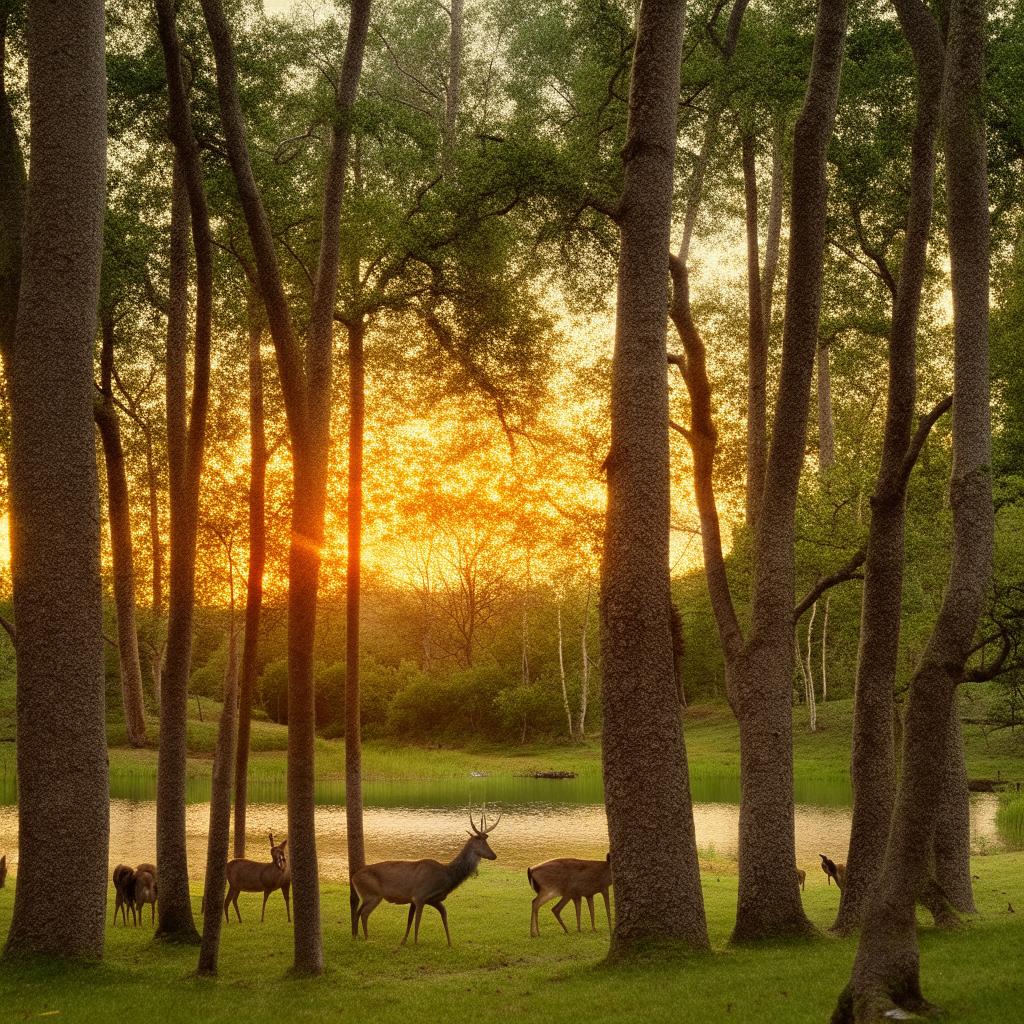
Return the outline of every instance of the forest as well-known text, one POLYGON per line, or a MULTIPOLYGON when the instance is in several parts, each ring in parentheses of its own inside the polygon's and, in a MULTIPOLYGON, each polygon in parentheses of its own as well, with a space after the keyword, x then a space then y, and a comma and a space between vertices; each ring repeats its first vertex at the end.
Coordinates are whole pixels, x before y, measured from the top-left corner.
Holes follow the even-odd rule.
POLYGON ((18 1016, 201 1019, 441 1014, 469 990, 484 995, 486 1020, 513 1009, 532 1022, 600 998, 592 1017, 865 1021, 950 1012, 953 1020, 1006 1020, 1024 992, 1024 508, 1024 10, 1012 0, 376 0, 0 0, 0 933, 0 998, 18 1016), (582 901, 596 933, 565 939, 562 907, 582 901), (150 1011, 113 1007, 149 986, 150 1011), (408 906, 407 948, 390 902, 408 906), (301 989, 275 990, 286 967, 301 989))

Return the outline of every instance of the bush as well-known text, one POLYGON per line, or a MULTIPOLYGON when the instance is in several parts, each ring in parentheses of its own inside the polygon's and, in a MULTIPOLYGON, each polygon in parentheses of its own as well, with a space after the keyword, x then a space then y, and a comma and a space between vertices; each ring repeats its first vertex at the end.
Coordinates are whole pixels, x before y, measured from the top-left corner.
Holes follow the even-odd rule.
POLYGON ((271 721, 281 724, 288 724, 288 671, 286 658, 281 658, 267 664, 259 680, 258 687, 259 699, 271 721))

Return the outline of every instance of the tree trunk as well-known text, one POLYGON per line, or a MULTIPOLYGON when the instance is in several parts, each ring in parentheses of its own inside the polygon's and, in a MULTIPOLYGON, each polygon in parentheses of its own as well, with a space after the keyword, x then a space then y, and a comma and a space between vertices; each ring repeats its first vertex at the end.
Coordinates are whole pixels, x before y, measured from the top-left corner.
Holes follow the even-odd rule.
MULTIPOLYGON (((950 492, 953 521, 953 552, 948 583, 934 629, 911 681, 905 724, 902 772, 882 870, 870 891, 851 979, 840 998, 832 1021, 875 1020, 895 1007, 914 1013, 928 1008, 920 989, 915 900, 927 880, 939 807, 934 797, 946 768, 957 684, 961 681, 990 582, 994 526, 990 468, 991 446, 988 340, 989 278, 989 217, 985 139, 982 101, 986 21, 984 0, 956 0, 950 5, 941 121, 947 178, 948 228, 954 319, 953 465, 950 492)), ((919 18, 931 14, 918 6, 919 18)))
POLYGON ((833 930, 847 934, 859 924, 865 900, 875 884, 883 860, 895 796, 894 692, 902 608, 905 506, 916 390, 916 336, 933 205, 935 158, 944 58, 938 27, 921 0, 897 0, 895 7, 914 55, 917 80, 917 109, 911 151, 911 188, 904 245, 890 331, 888 401, 881 462, 871 505, 871 515, 864 572, 860 635, 855 690, 851 773, 854 795, 853 815, 845 885, 833 930))
POLYGON ((450 0, 448 11, 450 20, 449 55, 448 79, 446 84, 445 107, 442 147, 442 167, 446 173, 450 172, 453 151, 455 146, 461 87, 461 70, 463 51, 464 0, 450 0))
POLYGON ((24 229, 19 302, 10 378, 13 444, 10 475, 15 617, 17 622, 17 754, 20 855, 13 914, 4 956, 96 958, 103 956, 109 831, 98 484, 93 419, 93 351, 100 278, 106 169, 106 82, 103 5, 96 0, 69 5, 33 1, 28 4, 27 46, 30 82, 31 178, 24 229))
POLYGON ((346 594, 347 607, 345 719, 345 776, 347 847, 350 875, 365 866, 361 757, 360 646, 360 599, 362 556, 363 462, 365 403, 364 323, 361 317, 348 328, 350 423, 349 431, 348 500, 348 537, 346 594))
POLYGON ((827 658, 828 627, 829 623, 830 607, 831 595, 826 596, 822 628, 821 643, 821 667, 822 689, 822 703, 827 702, 827 681, 828 677, 827 658))
POLYGON ((684 3, 679 0, 649 0, 640 6, 630 96, 620 228, 616 340, 612 371, 611 447, 607 461, 608 499, 601 598, 604 723, 603 768, 612 862, 615 866, 616 910, 611 953, 623 955, 648 940, 677 940, 697 950, 708 946, 687 768, 674 675, 670 624, 668 402, 666 373, 665 309, 684 3), (659 832, 658 856, 652 859, 649 835, 659 832))
POLYGON ((318 975, 324 970, 315 828, 315 727, 313 666, 317 597, 326 496, 333 375, 333 326, 340 253, 340 227, 354 108, 369 22, 369 0, 353 0, 347 41, 337 91, 325 180, 320 242, 305 351, 296 336, 263 200, 252 169, 238 89, 238 75, 231 32, 221 0, 202 0, 202 8, 216 63, 218 101, 227 154, 246 223, 275 352, 292 447, 293 467, 292 528, 289 561, 289 680, 288 815, 295 911, 294 970, 298 975, 318 975))
POLYGON ((262 323, 258 294, 252 289, 249 295, 249 371, 250 471, 249 494, 249 545, 244 633, 239 699, 239 715, 234 784, 234 857, 245 856, 248 767, 252 705, 258 666, 257 660, 266 553, 265 501, 267 455, 264 416, 261 349, 262 323))
POLYGON ((774 288, 780 254, 785 182, 784 165, 785 119, 779 115, 774 126, 772 148, 772 173, 764 263, 761 292, 763 307, 762 317, 766 339, 770 340, 773 308, 774 288))
POLYGON ((200 488, 209 393, 213 276, 212 246, 202 169, 183 74, 173 0, 155 0, 169 96, 169 130, 175 150, 174 172, 179 184, 172 188, 172 232, 171 299, 168 312, 167 391, 168 462, 170 489, 170 556, 167 653, 164 675, 157 794, 157 838, 160 885, 158 937, 175 941, 198 942, 189 893, 185 823, 188 680, 190 675, 200 488), (186 361, 188 296, 188 256, 183 227, 186 222, 185 199, 191 228, 196 270, 196 298, 191 409, 187 401, 186 361), (175 239, 174 207, 178 206, 178 236, 175 239))
POLYGON ((592 591, 590 579, 588 577, 587 592, 581 636, 581 686, 577 734, 580 740, 584 739, 586 734, 585 730, 588 707, 590 678, 590 664, 588 640, 588 636, 592 591))
POLYGON ((94 407, 94 417, 100 433, 106 467, 108 506, 122 699, 128 741, 135 748, 146 744, 146 733, 136 615, 133 547, 127 477, 118 416, 113 396, 114 324, 111 314, 105 313, 102 319, 102 339, 100 396, 94 407))
POLYGON ((6 41, 9 12, 6 7, 0 14, 0 350, 9 394, 12 367, 11 362, 16 329, 19 290, 21 280, 22 234, 25 219, 26 177, 24 161, 9 99, 6 92, 6 41))
POLYGON ((829 350, 830 344, 822 341, 817 348, 817 376, 818 451, 819 471, 824 477, 833 469, 835 461, 835 436, 832 406, 829 350))
POLYGON ((566 716, 569 736, 571 740, 575 738, 573 720, 568 697, 564 659, 563 631, 562 626, 561 603, 557 608, 557 621, 559 668, 561 688, 564 709, 566 716))
POLYGON ((955 911, 965 914, 977 913, 973 892, 970 861, 971 846, 970 829, 970 798, 960 717, 959 703, 957 701, 950 716, 945 769, 943 774, 934 842, 934 878, 939 890, 955 911))
POLYGON ((224 682, 224 697, 216 744, 212 778, 207 859, 204 888, 205 900, 202 938, 198 964, 198 975, 216 976, 224 903, 231 817, 231 803, 238 709, 238 660, 237 637, 233 620, 234 608, 232 604, 232 621, 229 628, 227 665, 224 682))
POLYGON ((802 907, 795 872, 791 689, 792 684, 795 587, 794 538, 796 500, 805 449, 811 380, 820 315, 827 190, 826 151, 834 124, 846 30, 846 0, 820 0, 810 75, 804 106, 795 128, 790 246, 780 383, 761 511, 757 524, 751 630, 737 674, 741 757, 741 796, 739 842, 739 897, 733 941, 747 941, 813 931, 802 907))
POLYGON ((755 138, 746 132, 742 138, 742 161, 744 178, 747 257, 748 337, 747 457, 746 476, 746 522, 749 527, 755 526, 760 510, 767 459, 767 387, 768 345, 767 326, 764 320, 764 306, 762 294, 758 229, 758 201, 755 138))

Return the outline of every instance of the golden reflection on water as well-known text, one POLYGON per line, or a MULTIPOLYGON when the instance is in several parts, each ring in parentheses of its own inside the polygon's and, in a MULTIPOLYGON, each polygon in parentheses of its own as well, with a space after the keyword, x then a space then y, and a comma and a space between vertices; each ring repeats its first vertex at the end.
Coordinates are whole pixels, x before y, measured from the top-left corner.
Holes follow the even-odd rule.
MULTIPOLYGON (((607 850, 607 827, 603 805, 532 804, 505 807, 503 819, 491 839, 501 865, 520 869, 555 856, 603 857, 607 850)), ((463 844, 469 819, 462 809, 428 808, 366 808, 365 827, 368 860, 429 857, 448 860, 463 844)), ((796 809, 797 864, 808 870, 808 883, 818 878, 819 852, 840 860, 845 858, 850 832, 851 809, 798 805, 796 809)), ((110 866, 155 860, 155 801, 111 800, 110 866)), ((697 842, 703 859, 735 860, 737 847, 738 805, 726 803, 697 803, 694 808, 697 842)), ((322 878, 335 881, 347 878, 345 808, 321 805, 317 810, 318 854, 322 878)), ((287 835, 287 813, 284 804, 258 804, 250 806, 247 817, 247 856, 270 860, 267 833, 272 831, 278 841, 287 835)), ((999 798, 990 794, 974 795, 971 806, 972 845, 976 852, 1001 848, 995 822, 999 798)), ((200 881, 205 869, 209 804, 198 803, 187 806, 186 822, 190 875, 200 881)), ((17 807, 0 805, 0 854, 7 851, 10 868, 17 869, 17 807)))

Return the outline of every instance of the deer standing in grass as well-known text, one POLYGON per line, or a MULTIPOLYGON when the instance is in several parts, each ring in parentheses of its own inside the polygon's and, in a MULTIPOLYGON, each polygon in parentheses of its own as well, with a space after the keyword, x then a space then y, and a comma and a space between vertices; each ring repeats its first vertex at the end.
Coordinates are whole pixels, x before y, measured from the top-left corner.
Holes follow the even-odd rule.
POLYGON ((484 808, 478 827, 470 809, 471 833, 461 851, 446 865, 431 859, 411 861, 387 861, 365 866, 350 878, 351 893, 352 933, 356 938, 361 920, 364 938, 368 938, 367 921, 370 914, 382 901, 409 906, 407 924, 401 945, 406 943, 410 929, 414 926, 414 942, 418 942, 418 934, 423 908, 429 906, 437 910, 442 920, 448 946, 452 946, 444 901, 451 892, 476 872, 480 859, 495 860, 496 856, 488 844, 488 835, 499 823, 501 815, 489 826, 484 808))
POLYGON ((148 903, 151 907, 151 924, 155 924, 155 910, 158 897, 157 872, 156 866, 150 863, 142 863, 137 866, 134 873, 133 892, 134 903, 140 922, 142 917, 142 907, 148 903))
POLYGON ((845 883, 846 865, 842 863, 837 863, 832 860, 823 854, 819 854, 822 864, 822 870, 826 873, 829 885, 834 878, 839 889, 842 890, 845 883))
POLYGON ((270 894, 278 889, 282 891, 286 907, 287 918, 290 923, 290 891, 291 875, 286 854, 287 839, 275 846, 273 834, 269 833, 272 860, 269 864, 241 858, 229 861, 227 867, 228 892, 224 904, 225 919, 229 921, 229 905, 234 905, 238 921, 241 922, 237 896, 242 892, 263 892, 261 923, 265 918, 265 910, 270 894))
POLYGON ((581 901, 585 898, 588 904, 592 928, 596 931, 596 926, 593 897, 598 893, 603 896, 608 922, 611 928, 610 905, 608 891, 612 883, 611 868, 611 854, 604 860, 584 860, 572 858, 558 858, 527 869, 528 880, 536 895, 532 902, 530 937, 539 937, 539 921, 538 916, 540 908, 557 896, 559 900, 551 910, 566 935, 569 931, 561 917, 561 911, 570 900, 574 902, 578 933, 581 929, 581 901))
POLYGON ((131 911, 133 918, 133 925, 137 924, 137 910, 135 902, 135 871, 126 865, 118 864, 113 871, 112 876, 115 892, 114 924, 116 924, 120 912, 124 925, 127 926, 127 911, 131 911))

